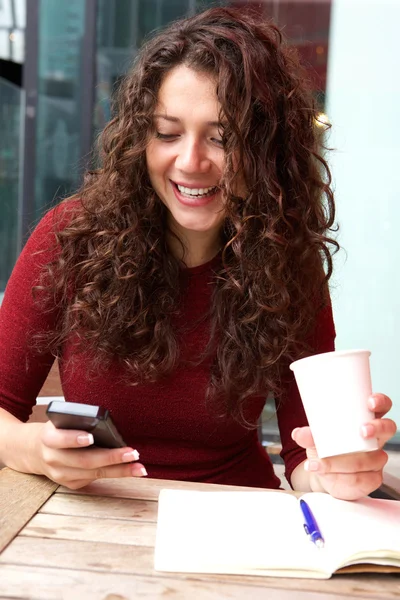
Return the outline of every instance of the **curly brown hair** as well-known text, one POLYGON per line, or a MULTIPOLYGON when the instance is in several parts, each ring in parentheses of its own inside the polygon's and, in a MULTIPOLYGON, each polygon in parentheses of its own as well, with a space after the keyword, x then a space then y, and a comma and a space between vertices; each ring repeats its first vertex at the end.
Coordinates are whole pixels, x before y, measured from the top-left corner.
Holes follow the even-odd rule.
POLYGON ((307 77, 294 48, 284 42, 276 25, 244 11, 231 8, 214 8, 174 23, 145 43, 116 95, 114 116, 102 134, 102 165, 74 196, 80 203, 69 223, 57 232, 59 251, 56 261, 47 266, 47 289, 60 300, 63 316, 56 330, 46 334, 47 344, 55 353, 72 333, 80 338, 82 347, 93 352, 93 364, 98 366, 116 357, 125 363, 132 381, 155 381, 172 372, 180 359, 178 336, 172 325, 172 316, 180 311, 182 263, 167 250, 167 210, 152 188, 147 174, 145 152, 150 135, 154 134, 153 115, 161 82, 170 69, 182 64, 215 77, 224 124, 225 169, 221 183, 226 207, 221 267, 217 268, 210 312, 210 340, 205 353, 214 355, 208 395, 212 398, 223 397, 227 413, 241 418, 245 399, 254 394, 281 393, 286 365, 309 352, 307 344, 318 311, 328 300, 327 283, 332 271, 332 254, 339 244, 328 235, 334 224, 334 205, 329 168, 322 154, 320 130, 315 126, 317 111, 307 77), (234 194, 237 159, 249 193, 244 200, 234 194))

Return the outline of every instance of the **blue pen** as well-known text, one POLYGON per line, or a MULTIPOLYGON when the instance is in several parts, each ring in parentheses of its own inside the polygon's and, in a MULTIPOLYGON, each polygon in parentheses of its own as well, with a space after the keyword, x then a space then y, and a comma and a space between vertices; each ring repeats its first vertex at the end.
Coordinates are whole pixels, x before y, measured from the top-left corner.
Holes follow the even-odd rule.
POLYGON ((324 540, 321 533, 317 523, 308 504, 304 500, 300 499, 300 505, 303 515, 305 523, 304 524, 304 528, 311 541, 319 548, 324 548, 324 540))

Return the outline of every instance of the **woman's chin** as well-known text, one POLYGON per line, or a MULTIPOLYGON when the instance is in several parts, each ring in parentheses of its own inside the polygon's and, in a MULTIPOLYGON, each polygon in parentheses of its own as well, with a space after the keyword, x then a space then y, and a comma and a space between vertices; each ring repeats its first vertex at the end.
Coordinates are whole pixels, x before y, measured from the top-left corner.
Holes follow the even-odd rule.
POLYGON ((178 229, 183 231, 190 232, 194 234, 198 233, 199 234, 205 234, 209 233, 211 235, 215 235, 215 232, 221 228, 221 223, 200 223, 197 221, 195 222, 176 222, 178 229))

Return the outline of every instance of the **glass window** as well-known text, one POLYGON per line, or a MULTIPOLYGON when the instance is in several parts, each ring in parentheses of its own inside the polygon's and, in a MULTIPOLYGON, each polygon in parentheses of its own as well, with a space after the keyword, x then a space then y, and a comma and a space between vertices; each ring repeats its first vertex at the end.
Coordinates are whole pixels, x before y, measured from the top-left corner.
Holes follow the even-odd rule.
POLYGON ((21 126, 23 103, 23 93, 19 87, 5 80, 0 78, 0 212, 0 302, 7 281, 17 256, 18 228, 18 212, 21 176, 20 165, 21 150, 20 146, 22 138, 21 133, 21 126))
POLYGON ((100 0, 98 4, 97 31, 97 81, 94 114, 94 137, 101 130, 110 118, 110 99, 120 78, 126 73, 137 51, 148 34, 176 19, 194 13, 201 8, 217 4, 212 0, 100 0))
POLYGON ((85 10, 85 3, 80 0, 70 0, 64 3, 51 0, 40 0, 39 11, 38 86, 38 96, 36 136, 35 216, 39 216, 53 201, 69 194, 76 188, 79 180, 80 148, 80 129, 81 125, 80 112, 81 93, 84 93, 85 85, 81 75, 82 44, 84 28, 85 10))
POLYGON ((168 2, 161 2, 161 19, 162 23, 166 23, 172 21, 181 17, 188 13, 189 9, 189 4, 188 0, 168 0, 168 2))

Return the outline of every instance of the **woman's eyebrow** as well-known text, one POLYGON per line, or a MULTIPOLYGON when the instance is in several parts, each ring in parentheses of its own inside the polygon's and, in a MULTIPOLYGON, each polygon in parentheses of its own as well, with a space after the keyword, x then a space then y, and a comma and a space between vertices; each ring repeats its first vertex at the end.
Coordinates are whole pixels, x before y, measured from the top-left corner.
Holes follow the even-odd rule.
POLYGON ((180 122, 180 119, 176 117, 159 114, 154 114, 154 118, 157 119, 164 119, 164 120, 176 123, 176 122, 180 122))
MULTIPOLYGON (((153 115, 155 119, 162 119, 168 121, 168 122, 179 123, 182 121, 177 117, 172 116, 168 115, 158 114, 157 113, 153 115)), ((217 127, 225 126, 223 125, 225 124, 220 121, 210 121, 206 122, 206 126, 217 127)))

